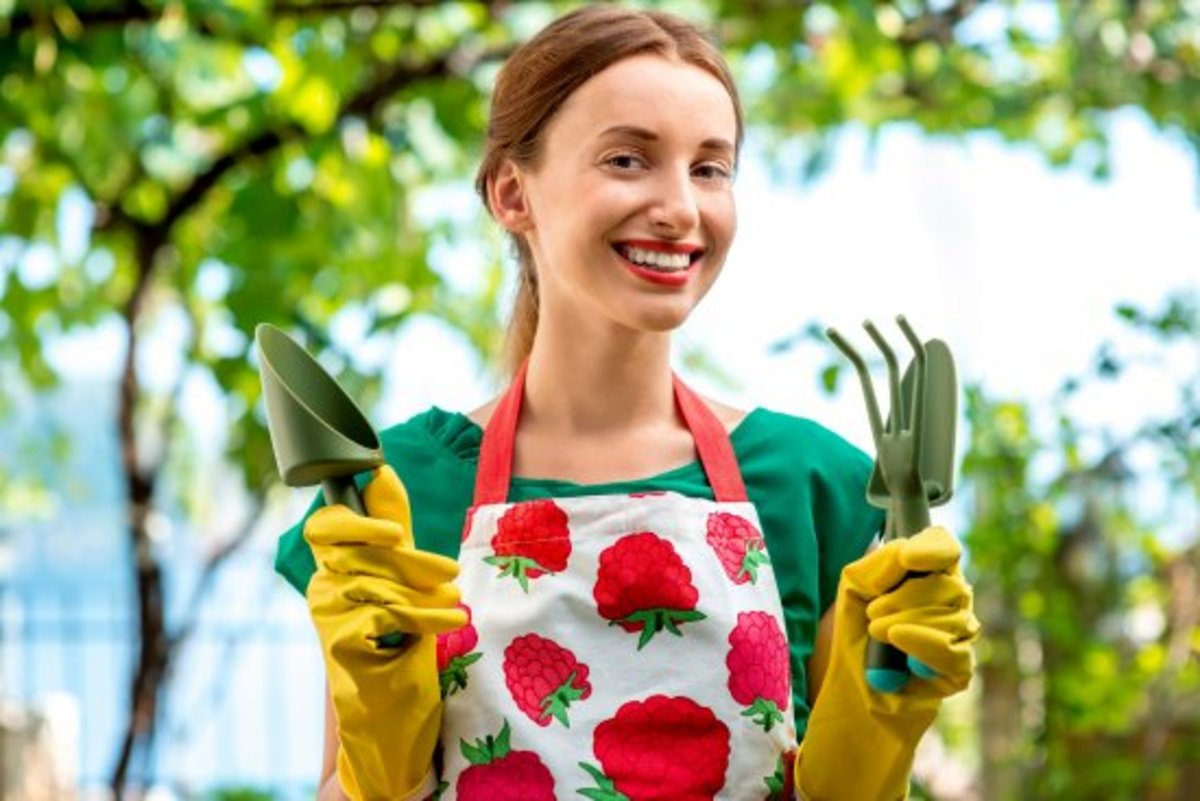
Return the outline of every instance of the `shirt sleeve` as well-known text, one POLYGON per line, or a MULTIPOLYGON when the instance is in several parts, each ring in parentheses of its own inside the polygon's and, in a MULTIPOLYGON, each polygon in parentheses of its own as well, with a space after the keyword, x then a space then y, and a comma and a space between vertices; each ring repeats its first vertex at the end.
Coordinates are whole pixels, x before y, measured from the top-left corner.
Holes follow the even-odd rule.
POLYGON ((278 541, 274 565, 276 571, 294 588, 303 596, 306 592, 308 583, 316 568, 315 561, 310 547, 303 535, 303 528, 308 518, 318 509, 324 505, 324 495, 319 489, 308 509, 300 520, 281 535, 278 541))

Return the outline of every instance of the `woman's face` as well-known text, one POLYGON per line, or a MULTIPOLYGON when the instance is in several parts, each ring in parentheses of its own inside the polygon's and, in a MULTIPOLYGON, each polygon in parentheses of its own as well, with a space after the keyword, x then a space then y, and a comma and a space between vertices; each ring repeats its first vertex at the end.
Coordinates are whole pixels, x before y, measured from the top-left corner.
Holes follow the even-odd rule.
POLYGON ((604 321, 639 331, 666 331, 679 326, 711 286, 723 265, 737 225, 732 186, 737 125, 732 98, 716 77, 698 67, 651 54, 624 59, 595 75, 571 94, 546 127, 537 166, 521 175, 528 216, 524 232, 537 265, 542 319, 557 317, 577 322, 604 321))

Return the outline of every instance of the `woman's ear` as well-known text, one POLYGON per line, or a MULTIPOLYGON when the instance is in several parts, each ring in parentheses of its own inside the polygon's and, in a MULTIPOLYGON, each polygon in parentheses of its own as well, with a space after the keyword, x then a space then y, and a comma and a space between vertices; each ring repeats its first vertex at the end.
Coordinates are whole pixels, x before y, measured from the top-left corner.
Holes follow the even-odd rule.
POLYGON ((532 227, 532 221, 525 180, 526 174, 510 159, 505 159, 494 175, 488 181, 488 201, 494 218, 507 230, 512 233, 524 233, 532 227))

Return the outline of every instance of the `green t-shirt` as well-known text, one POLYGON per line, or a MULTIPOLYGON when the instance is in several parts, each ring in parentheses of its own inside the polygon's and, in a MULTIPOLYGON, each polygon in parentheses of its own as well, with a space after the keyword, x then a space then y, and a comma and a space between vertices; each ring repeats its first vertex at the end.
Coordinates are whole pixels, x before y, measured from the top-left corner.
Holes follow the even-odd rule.
MULTIPOLYGON (((780 592, 791 652, 793 691, 798 734, 803 735, 808 717, 806 663, 812 651, 818 620, 834 600, 842 567, 860 557, 882 525, 882 512, 865 503, 865 489, 871 468, 871 458, 839 436, 810 420, 757 407, 731 432, 730 439, 741 469, 749 498, 756 507, 780 592)), ((472 501, 482 429, 466 416, 434 407, 380 433, 385 459, 394 468, 409 493, 416 547, 457 558, 466 511, 472 501)), ((681 467, 642 480, 586 485, 566 481, 513 477, 508 501, 661 490, 710 499, 714 496, 698 460, 681 467)), ((302 534, 303 520, 281 535, 275 569, 301 593, 315 569, 311 551, 302 534)), ((323 500, 319 492, 309 513, 323 500)))

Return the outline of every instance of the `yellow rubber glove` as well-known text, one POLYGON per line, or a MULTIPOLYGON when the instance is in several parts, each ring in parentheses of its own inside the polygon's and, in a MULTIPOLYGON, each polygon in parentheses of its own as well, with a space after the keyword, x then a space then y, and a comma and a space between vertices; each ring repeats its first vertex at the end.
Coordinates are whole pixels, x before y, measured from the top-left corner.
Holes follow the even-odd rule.
POLYGON ((960 570, 961 546, 945 529, 933 526, 912 537, 889 542, 844 568, 836 600, 830 661, 796 758, 795 778, 798 797, 807 801, 893 801, 907 797, 909 776, 916 746, 936 715, 943 698, 967 688, 974 668, 973 644, 981 628, 972 610, 972 593, 960 570), (892 644, 937 672, 937 678, 926 680, 914 676, 899 693, 878 693, 866 681, 866 651, 869 636, 892 644), (909 571, 931 574, 903 580, 909 571))
POLYGON ((345 793, 355 801, 393 801, 427 796, 436 786, 431 760, 440 730, 441 702, 436 660, 436 634, 465 626, 467 614, 456 606, 460 594, 452 582, 459 570, 454 560, 415 549, 407 493, 393 470, 387 466, 378 469, 364 491, 365 518, 340 505, 320 509, 307 520, 303 534, 311 546, 318 567, 307 588, 306 599, 322 645, 340 741, 336 772, 345 793))

